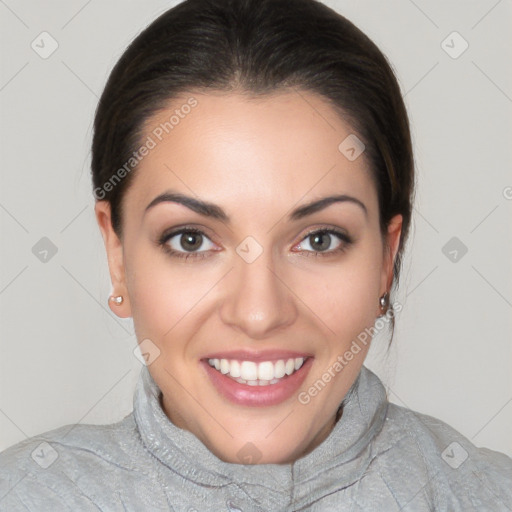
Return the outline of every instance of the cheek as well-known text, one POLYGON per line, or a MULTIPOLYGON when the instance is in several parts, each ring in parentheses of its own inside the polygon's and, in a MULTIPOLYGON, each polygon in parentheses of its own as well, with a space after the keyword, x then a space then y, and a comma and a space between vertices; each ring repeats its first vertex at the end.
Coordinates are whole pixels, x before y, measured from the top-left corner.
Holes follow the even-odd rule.
POLYGON ((202 298, 211 287, 207 278, 199 280, 195 279, 191 283, 191 276, 189 272, 184 272, 182 266, 168 261, 166 257, 153 248, 147 250, 139 249, 130 253, 130 257, 126 264, 127 272, 127 286, 130 297, 133 321, 139 338, 143 336, 157 340, 161 340, 165 337, 171 337, 176 329, 183 329, 182 321, 185 317, 192 320, 202 298))
POLYGON ((303 275, 295 281, 302 282, 297 294, 311 309, 323 324, 328 327, 327 335, 347 344, 366 328, 374 324, 378 301, 382 260, 379 256, 379 249, 376 245, 365 251, 359 250, 346 255, 344 259, 338 263, 331 266, 325 265, 313 274, 303 275))

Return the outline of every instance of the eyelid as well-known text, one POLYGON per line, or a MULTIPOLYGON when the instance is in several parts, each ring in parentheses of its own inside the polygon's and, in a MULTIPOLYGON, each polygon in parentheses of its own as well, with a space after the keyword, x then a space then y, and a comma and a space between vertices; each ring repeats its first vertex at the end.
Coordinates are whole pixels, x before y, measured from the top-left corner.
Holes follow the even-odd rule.
POLYGON ((202 225, 186 224, 174 226, 163 231, 158 240, 161 244, 166 240, 168 240, 172 237, 179 234, 190 232, 198 233, 204 236, 217 245, 219 245, 215 240, 216 236, 211 234, 211 230, 202 225))
POLYGON ((316 233, 320 232, 324 232, 333 233, 343 239, 352 240, 351 236, 347 230, 333 225, 315 225, 315 226, 307 228, 300 237, 299 243, 309 236, 316 233))
POLYGON ((198 227, 188 224, 187 225, 175 226, 164 231, 157 240, 156 245, 160 248, 170 257, 178 261, 187 261, 188 259, 199 260, 210 257, 212 253, 221 251, 222 249, 211 248, 206 250, 198 251, 190 251, 190 252, 174 249, 169 243, 170 240, 185 233, 196 233, 207 239, 214 245, 218 245, 206 231, 210 231, 202 226, 198 227))
POLYGON ((179 241, 183 234, 188 234, 199 235, 201 238, 201 246, 206 242, 211 245, 214 246, 215 244, 206 234, 198 230, 185 229, 177 232, 171 233, 168 237, 166 243, 172 251, 180 253, 189 254, 206 253, 213 250, 213 247, 201 250, 196 250, 192 251, 182 250, 182 248, 178 248, 172 247, 171 243, 174 239, 178 240, 178 244, 179 246, 179 241))
POLYGON ((296 252, 301 252, 326 255, 333 254, 340 250, 345 249, 354 242, 353 238, 345 229, 327 225, 316 226, 307 230, 305 234, 301 235, 300 241, 293 245, 292 249, 294 249, 305 241, 310 236, 317 233, 325 233, 336 236, 341 242, 341 248, 338 248, 325 251, 320 251, 300 250, 296 252))

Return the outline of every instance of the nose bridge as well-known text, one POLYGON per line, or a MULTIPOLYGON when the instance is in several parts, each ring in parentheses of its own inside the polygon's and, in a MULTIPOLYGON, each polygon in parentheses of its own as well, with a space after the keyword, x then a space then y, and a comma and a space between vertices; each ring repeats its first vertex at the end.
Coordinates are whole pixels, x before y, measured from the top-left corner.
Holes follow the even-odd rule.
POLYGON ((234 267, 225 286, 225 293, 221 308, 221 317, 223 322, 245 332, 247 336, 257 339, 266 337, 274 330, 293 323, 296 315, 296 310, 293 298, 274 268, 271 249, 264 250, 261 245, 256 246, 253 240, 246 240, 237 246, 237 252, 234 256, 234 267))

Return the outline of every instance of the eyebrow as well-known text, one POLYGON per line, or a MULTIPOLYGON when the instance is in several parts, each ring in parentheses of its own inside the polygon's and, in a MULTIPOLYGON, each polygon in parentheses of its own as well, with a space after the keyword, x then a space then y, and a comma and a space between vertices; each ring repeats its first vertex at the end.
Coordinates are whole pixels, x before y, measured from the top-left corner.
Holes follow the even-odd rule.
MULTIPOLYGON (((212 203, 204 201, 179 193, 168 191, 157 196, 146 206, 144 214, 149 210, 158 204, 166 202, 178 203, 201 215, 219 220, 228 223, 230 222, 229 217, 221 207, 212 203)), ((288 221, 296 221, 326 208, 332 204, 348 202, 359 206, 367 216, 368 212, 364 203, 355 197, 344 194, 338 195, 328 196, 299 207, 292 211, 288 216, 288 221)))
POLYGON ((297 220, 326 208, 332 204, 346 202, 354 204, 360 207, 364 212, 366 217, 368 213, 364 203, 358 199, 349 195, 344 194, 338 195, 330 196, 311 202, 292 211, 289 216, 289 220, 297 220))

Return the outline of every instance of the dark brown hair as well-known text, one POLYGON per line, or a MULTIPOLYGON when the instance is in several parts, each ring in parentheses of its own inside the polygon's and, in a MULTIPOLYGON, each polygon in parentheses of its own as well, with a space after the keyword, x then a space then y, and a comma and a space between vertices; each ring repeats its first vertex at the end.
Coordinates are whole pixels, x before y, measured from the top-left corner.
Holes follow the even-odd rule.
POLYGON ((372 41, 346 18, 316 0, 186 0, 162 14, 134 39, 112 70, 96 110, 92 148, 92 176, 95 198, 110 201, 113 227, 118 235, 122 235, 122 199, 136 171, 114 175, 141 145, 146 121, 179 95, 204 90, 235 91, 262 96, 288 87, 320 94, 348 122, 366 146, 365 152, 378 193, 381 232, 385 234, 390 220, 396 213, 403 216, 402 234, 394 268, 394 283, 398 282, 404 246, 410 224, 414 186, 414 166, 408 118, 398 83, 387 59, 372 41))

